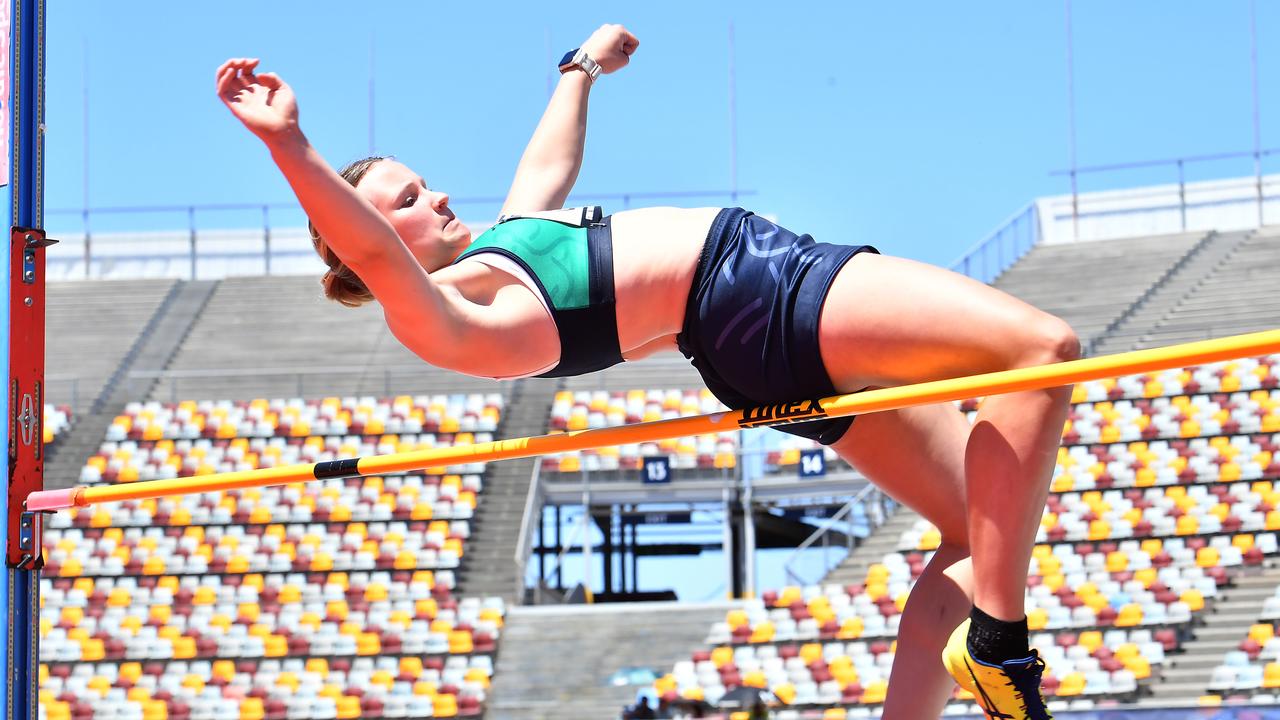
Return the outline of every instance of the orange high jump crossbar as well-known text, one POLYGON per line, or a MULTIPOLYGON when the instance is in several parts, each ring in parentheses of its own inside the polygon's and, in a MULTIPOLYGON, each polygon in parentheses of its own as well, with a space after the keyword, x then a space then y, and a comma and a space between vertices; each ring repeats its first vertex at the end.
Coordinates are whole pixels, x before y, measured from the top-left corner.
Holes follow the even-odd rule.
POLYGON ((1052 364, 835 396, 614 427, 512 439, 445 448, 201 476, 33 492, 26 501, 26 511, 52 511, 109 502, 282 484, 303 481, 405 472, 458 464, 526 457, 789 423, 826 417, 837 417, 1014 392, 1041 389, 1140 372, 1156 371, 1256 355, 1280 352, 1280 329, 1052 364))

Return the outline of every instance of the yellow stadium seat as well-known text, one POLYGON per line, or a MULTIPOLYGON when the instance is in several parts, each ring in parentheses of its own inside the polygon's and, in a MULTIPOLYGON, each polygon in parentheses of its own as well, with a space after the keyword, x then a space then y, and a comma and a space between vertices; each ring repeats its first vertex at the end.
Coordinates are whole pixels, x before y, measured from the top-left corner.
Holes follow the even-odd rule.
POLYGON ((363 656, 378 655, 381 651, 380 636, 376 633, 368 632, 358 634, 357 641, 357 655, 363 656))
POLYGON ((1140 605, 1133 603, 1122 606, 1116 617, 1115 624, 1116 627, 1133 627, 1141 624, 1143 619, 1143 612, 1140 605))
POLYGON ((1026 612, 1027 623, 1029 631, 1037 631, 1042 630, 1047 626, 1048 618, 1048 614, 1046 610, 1042 608, 1034 608, 1026 612))
POLYGON ((1078 644, 1087 649, 1091 655, 1102 645, 1103 641, 1102 632, 1095 630, 1088 630, 1080 633, 1077 640, 1078 644))
POLYGON ((854 616, 843 621, 837 634, 837 638, 841 640, 851 640, 860 638, 865 630, 865 625, 863 620, 859 617, 854 616))
POLYGON ((866 584, 879 583, 886 583, 891 573, 885 564, 879 563, 873 563, 868 568, 866 575, 866 584))
POLYGON ((471 632, 465 631, 453 631, 449 632, 448 637, 449 652, 452 654, 470 654, 473 650, 473 641, 471 632))
POLYGON ((1220 554, 1217 548, 1210 546, 1205 546, 1196 551, 1196 565, 1201 568, 1209 568, 1214 567, 1220 564, 1220 554))
MULTIPOLYGON (((475 683, 480 685, 486 689, 490 688, 490 676, 483 668, 469 668, 464 675, 464 681, 475 683)), ((673 676, 664 676, 669 680, 670 684, 667 689, 676 690, 676 684, 673 676)))
POLYGON ((105 650, 103 641, 95 638, 81 640, 81 655, 80 660, 86 662, 93 662, 105 659, 105 650))
POLYGON ((796 694, 796 688, 790 683, 784 683, 773 686, 771 690, 775 697, 781 702, 788 705, 793 704, 796 694))
POLYGON ((111 682, 108 678, 101 676, 93 676, 86 684, 88 689, 95 691, 101 697, 105 697, 111 688, 111 682))
POLYGON ((288 655, 288 642, 283 636, 272 634, 264 638, 264 657, 283 657, 288 655))
POLYGON ((261 698, 253 697, 247 697, 240 701, 240 720, 263 720, 265 713, 264 704, 261 698))
POLYGON ((1269 662, 1264 667, 1264 674, 1262 683, 1262 687, 1270 689, 1280 688, 1280 663, 1274 662, 1269 662))
POLYGON ((361 712, 360 701, 358 697, 345 695, 337 698, 337 718, 340 720, 353 720, 361 717, 361 712))
POLYGON ((142 666, 140 662, 134 661, 124 662, 120 664, 117 671, 118 677, 131 683, 136 683, 142 675, 142 666))
POLYGON ((1062 677, 1056 694, 1061 697, 1069 697, 1081 695, 1084 690, 1086 682, 1083 674, 1078 672, 1074 672, 1062 677))
POLYGON ((1188 514, 1178 517, 1176 523, 1175 534, 1179 536, 1192 535, 1198 533, 1198 520, 1196 516, 1188 514))
POLYGON ((887 694, 888 685, 887 680, 880 679, 867 683, 859 702, 865 704, 878 704, 883 703, 887 694))
POLYGON ((810 665, 823 657, 823 645, 816 643, 807 643, 801 646, 799 653, 799 657, 803 660, 806 665, 810 665))
POLYGON ((441 693, 443 694, 436 694, 433 699, 434 713, 434 717, 455 717, 457 714, 457 699, 455 695, 441 693))
POLYGON ((754 643, 767 643, 772 642, 775 636, 776 629, 773 623, 769 621, 764 621, 752 629, 749 642, 754 643))
POLYGON ((1125 571, 1128 567, 1128 556, 1126 552, 1116 550, 1107 554, 1105 567, 1108 572, 1116 573, 1125 571))

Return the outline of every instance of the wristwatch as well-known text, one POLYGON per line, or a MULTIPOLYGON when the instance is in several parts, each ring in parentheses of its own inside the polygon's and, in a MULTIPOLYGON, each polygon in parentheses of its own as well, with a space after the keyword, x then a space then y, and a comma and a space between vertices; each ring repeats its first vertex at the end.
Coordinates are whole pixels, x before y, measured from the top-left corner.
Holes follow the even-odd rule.
POLYGON ((587 74, 592 82, 603 72, 601 66, 591 58, 587 54, 582 48, 577 48, 566 53, 559 62, 559 71, 563 74, 576 69, 580 69, 587 74))

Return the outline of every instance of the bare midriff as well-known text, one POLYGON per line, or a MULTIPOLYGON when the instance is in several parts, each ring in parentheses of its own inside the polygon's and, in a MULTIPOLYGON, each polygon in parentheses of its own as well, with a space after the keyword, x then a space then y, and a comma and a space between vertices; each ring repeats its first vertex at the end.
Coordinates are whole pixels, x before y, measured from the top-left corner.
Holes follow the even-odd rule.
MULTIPOLYGON (((647 208, 618 212, 611 216, 614 283, 619 343, 624 359, 635 360, 659 351, 676 349, 675 339, 683 325, 686 303, 707 234, 720 208, 647 208)), ((482 367, 454 367, 461 372, 493 377, 512 377, 531 372, 559 356, 534 349, 559 345, 555 322, 539 298, 512 274, 468 260, 435 272, 432 277, 442 285, 451 285, 473 302, 487 304, 500 294, 519 299, 513 306, 522 318, 510 327, 524 338, 494 366, 495 357, 484 357, 482 367)))
POLYGON ((686 303, 702 249, 710 227, 720 209, 647 208, 616 213, 611 216, 616 301, 619 343, 625 359, 634 360, 660 350, 675 350, 675 337, 682 329, 686 303))

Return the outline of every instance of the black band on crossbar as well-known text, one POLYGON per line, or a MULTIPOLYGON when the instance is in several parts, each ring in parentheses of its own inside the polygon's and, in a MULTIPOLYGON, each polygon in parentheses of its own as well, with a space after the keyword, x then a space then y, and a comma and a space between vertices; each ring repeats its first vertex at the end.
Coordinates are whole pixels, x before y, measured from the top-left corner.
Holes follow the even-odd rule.
POLYGON ((313 471, 315 479, 324 479, 360 476, 358 465, 360 458, 350 458, 346 459, 321 462, 316 464, 313 471))

